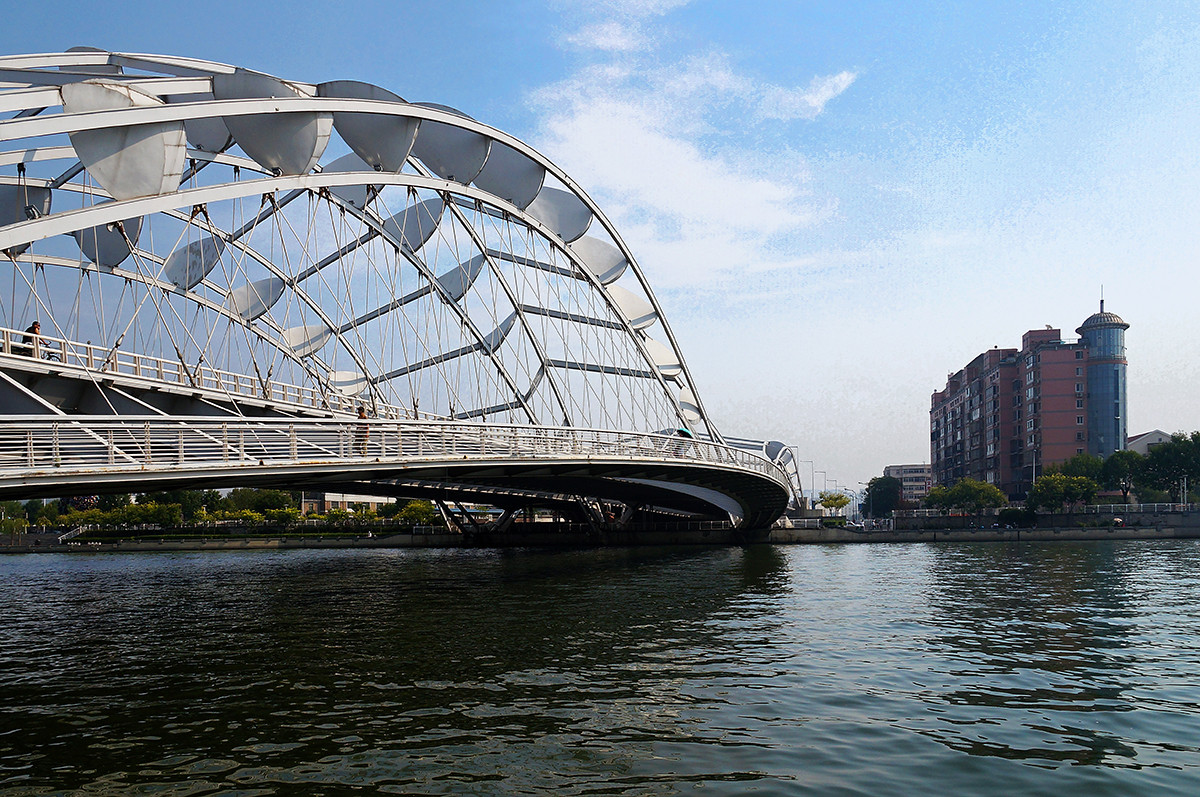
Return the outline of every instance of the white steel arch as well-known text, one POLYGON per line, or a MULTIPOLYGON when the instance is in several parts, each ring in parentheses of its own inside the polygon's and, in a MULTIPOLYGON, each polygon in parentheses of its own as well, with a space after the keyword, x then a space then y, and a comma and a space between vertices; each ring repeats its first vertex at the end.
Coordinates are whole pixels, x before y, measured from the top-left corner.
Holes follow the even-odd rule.
MULTIPOLYGON (((206 365, 254 374, 262 383, 296 382, 339 399, 326 404, 333 415, 360 400, 389 417, 424 415, 646 431, 681 426, 719 440, 658 301, 632 253, 599 207, 559 167, 519 140, 443 106, 411 104, 368 84, 305 84, 197 59, 84 50, 0 58, 0 190, 0 328, 15 342, 35 315, 48 322, 61 344, 121 347, 163 360, 174 356, 184 369, 206 365), (182 263, 187 285, 164 280, 164 269, 182 263)), ((25 363, 16 343, 0 352, 15 373, 25 363)), ((279 413, 307 411, 280 403, 279 413)))

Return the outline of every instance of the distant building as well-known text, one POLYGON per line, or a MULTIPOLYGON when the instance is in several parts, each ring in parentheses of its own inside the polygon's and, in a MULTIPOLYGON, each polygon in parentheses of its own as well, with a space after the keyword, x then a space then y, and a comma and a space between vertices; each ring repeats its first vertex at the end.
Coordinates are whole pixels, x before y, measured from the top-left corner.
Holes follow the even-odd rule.
POLYGON ((396 499, 391 497, 360 495, 328 492, 306 491, 301 494, 301 514, 313 513, 324 514, 333 509, 351 510, 357 505, 363 505, 370 510, 377 510, 383 505, 393 503, 396 499))
POLYGON ((1102 301, 1099 313, 1093 314, 1077 330, 1081 337, 1076 341, 1063 340, 1060 330, 1052 327, 1025 332, 1020 350, 995 348, 977 355, 965 368, 948 376, 946 387, 932 394, 930 414, 932 483, 949 487, 965 477, 994 484, 1011 497, 1023 497, 1045 466, 1085 452, 1104 457, 1126 445, 1126 367, 1124 333, 1129 325, 1113 313, 1105 312, 1102 301))
POLYGON ((897 479, 901 484, 901 500, 905 502, 920 502, 927 496, 931 487, 932 468, 927 464, 914 465, 891 465, 884 467, 883 476, 897 479))
POLYGON ((1172 436, 1168 433, 1157 429, 1152 431, 1129 436, 1126 443, 1126 450, 1134 451, 1144 456, 1148 455, 1149 451, 1157 445, 1170 441, 1172 436))

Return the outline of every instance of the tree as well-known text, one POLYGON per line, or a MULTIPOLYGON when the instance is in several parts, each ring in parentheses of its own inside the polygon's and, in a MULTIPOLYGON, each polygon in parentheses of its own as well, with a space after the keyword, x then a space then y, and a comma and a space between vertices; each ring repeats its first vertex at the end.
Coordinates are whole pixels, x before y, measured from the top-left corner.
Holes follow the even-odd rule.
POLYGON ((1151 448, 1149 454, 1145 457, 1139 475, 1139 491, 1142 485, 1155 489, 1170 491, 1179 488, 1181 480, 1186 477, 1194 483, 1200 476, 1200 430, 1189 435, 1181 432, 1174 433, 1170 440, 1151 448))
POLYGON ((1060 473, 1043 474, 1035 480, 1026 498, 1027 504, 1031 509, 1037 510, 1044 509, 1050 511, 1056 511, 1062 508, 1065 501, 1065 482, 1069 478, 1060 473))
POLYGON ((1140 474, 1145 458, 1137 452, 1126 450, 1118 450, 1109 455, 1104 461, 1101 472, 1099 481, 1104 488, 1110 490, 1121 489, 1124 504, 1128 503, 1130 491, 1132 490, 1135 478, 1140 474))
POLYGON ((826 490, 819 493, 818 503, 832 512, 836 513, 848 505, 851 499, 844 493, 826 490))
POLYGON ((131 496, 127 493, 118 493, 116 494, 102 495, 98 497, 97 504, 97 508, 106 511, 120 508, 129 505, 131 501, 131 496))
POLYGON ((179 506, 183 518, 191 520, 197 516, 205 503, 205 492, 196 490, 173 490, 138 494, 137 504, 175 505, 179 506))
POLYGON ((413 525, 434 525, 440 522, 439 514, 431 502, 423 500, 411 500, 395 515, 400 522, 413 525))
POLYGON ((868 482, 862 505, 870 517, 883 517, 888 515, 901 504, 902 486, 901 481, 893 477, 884 476, 873 478, 868 482))
POLYGON ((1069 476, 1064 491, 1064 497, 1068 505, 1085 504, 1093 500, 1099 488, 1099 484, 1091 478, 1083 476, 1069 476))
POLYGON ((1103 460, 1098 456, 1086 453, 1080 453, 1057 465, 1048 466, 1045 472, 1050 473, 1058 472, 1069 477, 1085 477, 1099 482, 1103 466, 1103 460))
POLYGON ((1007 497, 999 488, 992 484, 967 478, 961 480, 947 491, 946 499, 951 507, 961 509, 972 514, 977 514, 987 508, 998 508, 1008 503, 1007 497))
POLYGON ((1030 508, 1057 511, 1068 505, 1088 502, 1093 499, 1099 488, 1097 481, 1081 476, 1069 476, 1062 473, 1050 473, 1039 477, 1034 483, 1027 498, 1027 503, 1030 508))
POLYGON ((234 509, 246 509, 261 513, 268 510, 288 508, 295 505, 292 495, 285 491, 268 489, 242 488, 236 488, 229 493, 228 500, 234 509))
POLYGON ((926 507, 931 509, 948 510, 950 506, 949 490, 942 485, 935 485, 930 491, 926 497, 924 502, 926 507))

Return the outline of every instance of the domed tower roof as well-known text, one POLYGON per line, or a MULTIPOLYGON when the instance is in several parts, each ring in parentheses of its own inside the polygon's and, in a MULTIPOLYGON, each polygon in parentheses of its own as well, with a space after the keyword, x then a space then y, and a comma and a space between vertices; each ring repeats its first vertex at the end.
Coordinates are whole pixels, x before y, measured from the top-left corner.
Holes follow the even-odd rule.
POLYGON ((1078 334, 1082 335, 1087 331, 1103 327, 1118 327, 1122 329, 1128 329, 1130 325, 1115 313, 1104 311, 1104 300, 1100 301, 1100 311, 1087 318, 1080 327, 1075 330, 1078 334))

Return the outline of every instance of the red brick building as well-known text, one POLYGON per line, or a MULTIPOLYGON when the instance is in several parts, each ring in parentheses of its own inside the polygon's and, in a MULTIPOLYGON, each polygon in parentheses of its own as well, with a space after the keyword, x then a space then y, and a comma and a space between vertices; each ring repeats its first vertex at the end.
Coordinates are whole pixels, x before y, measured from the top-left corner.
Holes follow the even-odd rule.
POLYGON ((994 349, 980 354, 963 369, 948 376, 946 387, 932 394, 930 415, 932 476, 934 485, 951 486, 964 477, 995 484, 1013 499, 1023 497, 1045 466, 1088 451, 1103 456, 1125 446, 1124 331, 1129 325, 1102 309, 1077 330, 1084 336, 1078 341, 1064 341, 1059 329, 1049 327, 1024 333, 1021 349, 994 349), (1093 359, 1103 385, 1118 384, 1119 391, 1105 390, 1102 401, 1089 414, 1089 395, 1100 396, 1095 386, 1089 391, 1089 365, 1093 359), (1116 344, 1108 342, 1100 353, 1095 330, 1101 326, 1107 336, 1119 335, 1119 363, 1112 353, 1116 344), (1119 383, 1108 371, 1119 367, 1119 383))

